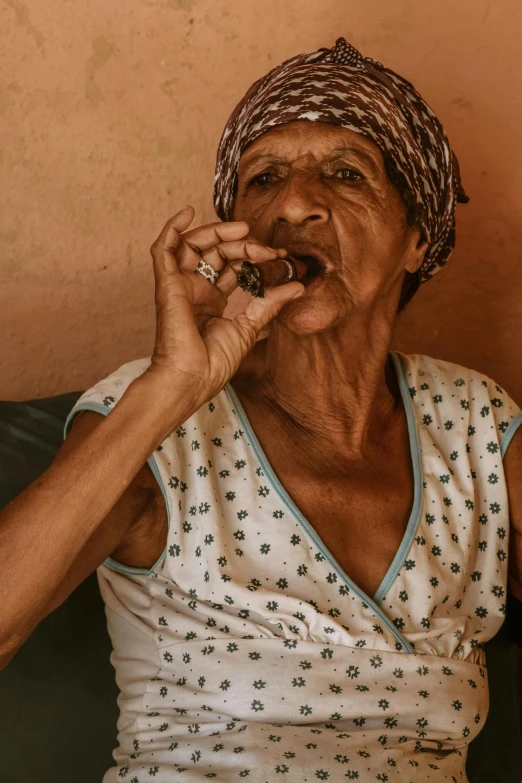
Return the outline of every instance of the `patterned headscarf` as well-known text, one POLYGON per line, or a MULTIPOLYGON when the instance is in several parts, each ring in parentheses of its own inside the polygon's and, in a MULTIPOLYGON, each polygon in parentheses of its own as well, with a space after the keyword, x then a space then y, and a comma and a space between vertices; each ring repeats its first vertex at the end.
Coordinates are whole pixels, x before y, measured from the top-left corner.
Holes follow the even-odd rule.
POLYGON ((429 246, 421 270, 421 282, 427 281, 446 263, 455 245, 455 208, 457 202, 467 203, 469 199, 462 188, 458 162, 441 123, 410 82, 371 58, 365 57, 343 38, 339 38, 332 49, 322 48, 311 54, 300 54, 284 62, 254 83, 232 113, 226 125, 218 148, 214 186, 214 202, 216 213, 221 220, 231 220, 240 157, 247 146, 268 129, 295 120, 306 120, 341 126, 362 134, 376 144, 384 155, 388 155, 395 167, 405 178, 407 185, 422 209, 420 223, 429 246))

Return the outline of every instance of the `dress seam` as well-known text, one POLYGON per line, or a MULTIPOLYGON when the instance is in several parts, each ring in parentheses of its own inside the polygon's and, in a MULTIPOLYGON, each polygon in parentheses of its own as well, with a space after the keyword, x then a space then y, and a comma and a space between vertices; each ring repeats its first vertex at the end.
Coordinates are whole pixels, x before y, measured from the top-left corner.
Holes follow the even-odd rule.
POLYGON ((519 427, 522 423, 522 410, 517 414, 516 414, 509 424, 501 439, 500 446, 501 456, 502 460, 512 439, 519 427))
POLYGON ((408 428, 410 443, 410 451, 413 465, 415 494, 411 513, 406 530, 398 550, 389 568, 373 598, 376 604, 380 605, 393 585, 405 561, 419 527, 424 502, 423 491, 423 484, 424 480, 422 458, 422 453, 420 445, 416 414, 409 394, 402 360, 397 352, 392 352, 391 356, 395 365, 408 422, 408 428))

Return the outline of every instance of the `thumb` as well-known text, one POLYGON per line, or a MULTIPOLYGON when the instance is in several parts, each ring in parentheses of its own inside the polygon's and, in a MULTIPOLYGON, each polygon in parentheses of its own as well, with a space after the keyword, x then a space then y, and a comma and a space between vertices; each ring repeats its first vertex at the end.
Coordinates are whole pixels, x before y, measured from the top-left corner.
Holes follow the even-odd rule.
POLYGON ((300 297, 304 294, 305 289, 302 283, 295 281, 281 286, 274 286, 267 289, 264 297, 252 297, 247 306, 243 314, 254 329, 257 334, 268 325, 289 302, 300 297))

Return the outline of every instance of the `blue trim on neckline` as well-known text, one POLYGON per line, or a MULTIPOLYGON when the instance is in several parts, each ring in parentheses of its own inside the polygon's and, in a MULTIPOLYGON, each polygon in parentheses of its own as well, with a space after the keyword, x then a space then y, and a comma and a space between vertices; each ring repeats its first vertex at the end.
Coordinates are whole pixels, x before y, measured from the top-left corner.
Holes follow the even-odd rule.
MULTIPOLYGON (((286 491, 273 470, 260 444, 240 401, 231 385, 227 383, 224 389, 242 426, 249 436, 251 446, 267 477, 284 504, 315 544, 319 550, 364 605, 370 608, 400 644, 405 652, 414 654, 413 648, 388 617, 374 598, 370 598, 352 581, 329 551, 313 527, 306 519, 286 491)), ((417 431, 407 385, 404 378, 400 360, 390 351, 397 372, 401 394, 407 413, 415 481, 415 500, 406 531, 398 551, 376 594, 381 591, 385 582, 387 591, 397 574, 411 544, 419 522, 422 503, 418 501, 418 495, 422 501, 422 472, 417 431), (393 571, 394 576, 387 582, 393 571), (415 444, 415 460, 413 449, 415 444)))
POLYGON ((412 509, 402 541, 396 554, 385 576, 373 597, 374 601, 380 606, 396 578, 403 564, 418 529, 423 505, 423 472, 420 445, 415 415, 403 366, 399 354, 390 352, 397 374, 401 394, 407 418, 411 457, 414 475, 414 499, 412 509))
POLYGON ((522 423, 522 412, 519 412, 511 421, 503 435, 500 443, 501 459, 503 459, 505 455, 507 449, 512 439, 519 427, 522 423))
MULTIPOLYGON (((155 564, 149 568, 142 568, 125 565, 110 557, 106 558, 102 564, 112 570, 127 576, 143 576, 148 577, 161 563, 166 556, 167 546, 155 564)), ((80 410, 90 410, 101 414, 107 416, 113 408, 109 408, 99 403, 91 402, 85 402, 73 407, 67 417, 64 427, 64 439, 66 438, 74 417, 80 410)), ((171 514, 166 490, 163 483, 154 455, 151 455, 147 460, 152 472, 156 479, 163 495, 167 511, 168 523, 168 530, 170 530, 171 514)))

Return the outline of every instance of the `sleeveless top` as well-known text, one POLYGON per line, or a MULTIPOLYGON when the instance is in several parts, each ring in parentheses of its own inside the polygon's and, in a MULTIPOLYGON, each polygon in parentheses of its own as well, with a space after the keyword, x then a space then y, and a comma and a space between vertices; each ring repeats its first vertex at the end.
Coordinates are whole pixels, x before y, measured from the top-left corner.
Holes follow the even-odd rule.
MULTIPOLYGON (((103 782, 166 783, 213 779, 229 783, 245 777, 257 783, 355 780, 362 781, 466 781, 465 763, 468 744, 483 727, 488 709, 487 672, 483 644, 494 636, 505 619, 509 515, 503 456, 522 418, 519 406, 491 378, 464 367, 425 356, 391 353, 407 417, 415 486, 414 502, 402 542, 375 596, 368 596, 350 580, 286 492, 267 459, 230 384, 167 437, 148 460, 166 503, 169 525, 166 549, 152 569, 128 567, 109 557, 96 569, 113 647, 111 658, 119 690, 118 748, 112 752, 116 765, 106 772, 103 782)), ((77 411, 87 409, 109 415, 131 382, 150 366, 150 358, 129 362, 83 394, 67 418, 65 435, 77 411)))

